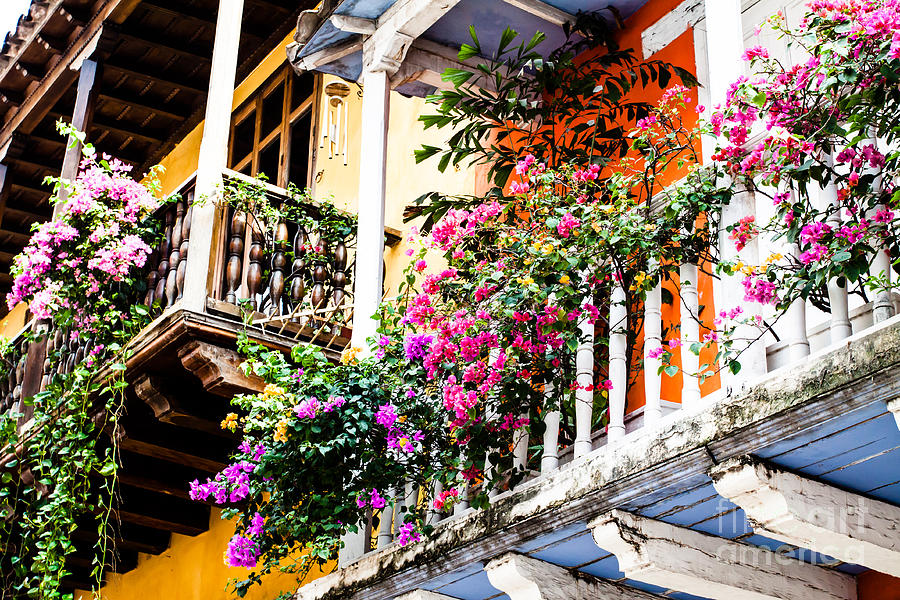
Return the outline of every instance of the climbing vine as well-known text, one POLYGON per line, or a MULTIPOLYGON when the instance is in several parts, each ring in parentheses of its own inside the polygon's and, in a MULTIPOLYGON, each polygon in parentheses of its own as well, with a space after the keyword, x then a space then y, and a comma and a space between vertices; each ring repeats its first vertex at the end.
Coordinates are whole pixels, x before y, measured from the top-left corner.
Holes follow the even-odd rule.
MULTIPOLYGON (((113 544, 116 477, 119 461, 116 443, 118 422, 124 403, 126 384, 123 377, 130 339, 148 321, 149 309, 139 304, 144 279, 142 270, 160 233, 151 216, 160 204, 155 176, 145 185, 129 177, 130 167, 112 158, 98 156, 91 145, 83 144, 84 158, 75 182, 56 180, 52 199, 57 215, 50 221, 36 226, 27 248, 13 261, 13 288, 8 297, 9 308, 26 301, 35 323, 16 344, 19 348, 46 349, 42 390, 0 417, 0 513, 0 549, 0 598, 60 598, 62 581, 68 574, 66 559, 74 550, 73 532, 80 526, 94 533, 91 577, 97 590, 104 566, 117 561, 113 544)), ((84 135, 60 123, 60 133, 84 141, 84 135)), ((14 345, 7 343, 2 349, 5 360, 18 359, 14 345)))

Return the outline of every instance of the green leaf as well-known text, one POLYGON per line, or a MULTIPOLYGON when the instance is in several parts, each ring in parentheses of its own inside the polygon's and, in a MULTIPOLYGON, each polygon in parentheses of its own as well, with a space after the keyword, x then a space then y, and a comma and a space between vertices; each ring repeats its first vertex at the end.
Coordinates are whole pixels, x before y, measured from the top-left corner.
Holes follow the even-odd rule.
POLYGON ((673 377, 678 374, 679 370, 678 366, 673 365, 669 365, 664 368, 664 373, 670 377, 673 377))

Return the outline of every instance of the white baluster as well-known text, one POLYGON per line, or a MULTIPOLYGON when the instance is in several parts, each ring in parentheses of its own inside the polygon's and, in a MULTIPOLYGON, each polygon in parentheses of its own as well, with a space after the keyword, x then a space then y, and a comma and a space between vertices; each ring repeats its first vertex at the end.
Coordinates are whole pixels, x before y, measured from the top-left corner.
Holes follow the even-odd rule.
POLYGON ((439 481, 433 481, 432 491, 433 497, 432 502, 429 506, 426 515, 426 524, 433 525, 437 523, 441 520, 442 514, 441 512, 434 508, 433 500, 437 499, 443 491, 443 484, 439 481))
MULTIPOLYGON (((873 322, 877 324, 890 318, 895 314, 890 286, 891 276, 891 258, 884 247, 877 246, 869 272, 871 277, 877 277, 885 282, 885 288, 876 291, 873 306, 873 322)), ((880 194, 882 190, 882 180, 880 170, 868 168, 867 172, 876 176, 872 185, 874 194, 880 194)), ((878 146, 878 140, 873 134, 865 143, 870 144, 877 150, 878 146)), ((884 209, 884 205, 878 205, 868 217, 872 219, 878 211, 884 209)))
POLYGON ((612 288, 610 300, 610 311, 609 326, 610 330, 609 349, 609 377, 613 387, 609 392, 609 412, 608 441, 611 442, 622 438, 625 434, 624 420, 626 404, 627 372, 627 309, 625 292, 620 283, 612 288))
POLYGON ((647 294, 644 304, 644 373, 645 395, 644 424, 649 426, 659 421, 662 417, 661 400, 661 378, 659 372, 661 361, 657 358, 650 358, 649 353, 662 345, 661 298, 661 282, 655 285, 647 294))
MULTIPOLYGON (((799 298, 794 301, 787 310, 784 316, 788 330, 787 335, 788 359, 791 363, 802 359, 810 354, 810 346, 807 334, 807 326, 806 303, 805 299, 799 298)), ((799 250, 795 246, 793 252, 795 256, 799 256, 799 250)))
MULTIPOLYGON (((454 505, 453 510, 453 514, 456 515, 463 513, 469 508, 468 493, 468 483, 464 481, 459 486, 459 499, 454 505)), ((460 452, 460 460, 465 461, 465 453, 462 449, 460 452)))
POLYGON ((698 375, 699 369, 699 357, 689 350, 691 345, 699 342, 699 301, 697 285, 698 269, 696 264, 685 263, 679 267, 681 305, 680 326, 683 345, 681 349, 681 358, 683 373, 682 406, 686 409, 692 409, 699 404, 701 397, 698 375))
POLYGON ((380 549, 390 544, 393 538, 392 527, 392 521, 393 513, 390 502, 394 500, 396 496, 396 490, 392 488, 388 491, 387 503, 381 510, 379 528, 377 539, 377 548, 380 549))
POLYGON ((591 452, 592 448, 591 431, 592 426, 593 392, 591 387, 594 382, 594 324, 588 322, 587 313, 584 313, 584 319, 579 325, 580 339, 581 341, 576 351, 576 380, 578 387, 575 393, 576 436, 574 444, 574 457, 578 458, 591 452))
MULTIPOLYGON (((490 455, 498 450, 497 448, 489 448, 486 453, 485 460, 485 467, 484 471, 485 483, 493 481, 498 475, 495 468, 490 459, 490 455)), ((495 405, 487 404, 485 412, 485 418, 488 423, 497 419, 498 415, 495 405)), ((492 364, 496 361, 499 350, 495 348, 489 351, 489 359, 492 364)), ((488 493, 489 497, 495 497, 500 491, 497 487, 493 487, 488 493)))
POLYGON ((552 381, 545 382, 544 391, 545 402, 544 405, 544 419, 545 429, 543 441, 543 450, 541 462, 541 471, 545 473, 557 469, 559 464, 559 458, 558 441, 560 422, 560 412, 553 397, 555 391, 555 387, 552 381))
POLYGON ((530 438, 528 426, 516 429, 513 434, 513 466, 514 470, 525 470, 527 466, 529 443, 530 438))
MULTIPOLYGON (((849 317, 848 293, 845 286, 840 284, 835 279, 828 282, 827 287, 831 312, 830 335, 832 344, 848 337, 853 333, 849 317)), ((842 219, 837 187, 832 179, 829 183, 822 187, 819 196, 819 206, 821 210, 827 210, 830 206, 832 211, 826 220, 833 229, 839 229, 842 223, 842 219)), ((833 159, 829 154, 825 160, 827 167, 833 167, 833 159)))

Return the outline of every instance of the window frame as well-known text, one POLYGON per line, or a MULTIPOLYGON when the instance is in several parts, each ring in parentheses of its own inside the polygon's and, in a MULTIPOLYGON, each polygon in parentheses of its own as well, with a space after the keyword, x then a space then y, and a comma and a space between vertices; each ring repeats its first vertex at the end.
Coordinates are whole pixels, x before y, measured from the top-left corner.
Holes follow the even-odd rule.
POLYGON ((297 107, 292 109, 293 88, 299 81, 290 64, 286 63, 280 67, 239 106, 232 114, 229 133, 228 158, 229 169, 243 173, 249 167, 249 175, 254 176, 258 173, 260 156, 276 138, 279 138, 279 163, 275 174, 266 173, 269 183, 285 189, 290 181, 291 149, 291 130, 298 121, 309 113, 310 121, 308 147, 307 169, 304 180, 290 182, 302 188, 312 185, 319 117, 314 108, 321 96, 321 75, 314 74, 312 91, 297 107), (282 112, 279 126, 269 132, 262 132, 264 102, 282 85, 282 112), (235 130, 249 118, 254 119, 253 138, 250 152, 236 161, 234 155, 235 130))

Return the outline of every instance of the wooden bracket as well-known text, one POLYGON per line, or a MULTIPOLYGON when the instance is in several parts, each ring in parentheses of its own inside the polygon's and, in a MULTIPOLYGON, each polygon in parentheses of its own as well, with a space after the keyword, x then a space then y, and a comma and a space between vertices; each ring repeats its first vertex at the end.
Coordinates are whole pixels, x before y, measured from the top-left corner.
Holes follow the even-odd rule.
POLYGON ((180 360, 185 368, 199 378, 205 391, 228 398, 241 393, 260 393, 265 386, 264 381, 256 375, 246 376, 240 366, 242 360, 236 352, 201 341, 193 341, 184 345, 178 352, 180 360))
POLYGON ((174 393, 170 390, 161 377, 155 375, 143 374, 134 382, 134 389, 137 396, 153 410, 155 416, 159 421, 176 426, 192 429, 227 438, 233 438, 232 434, 224 430, 215 422, 192 415, 179 403, 174 393))

